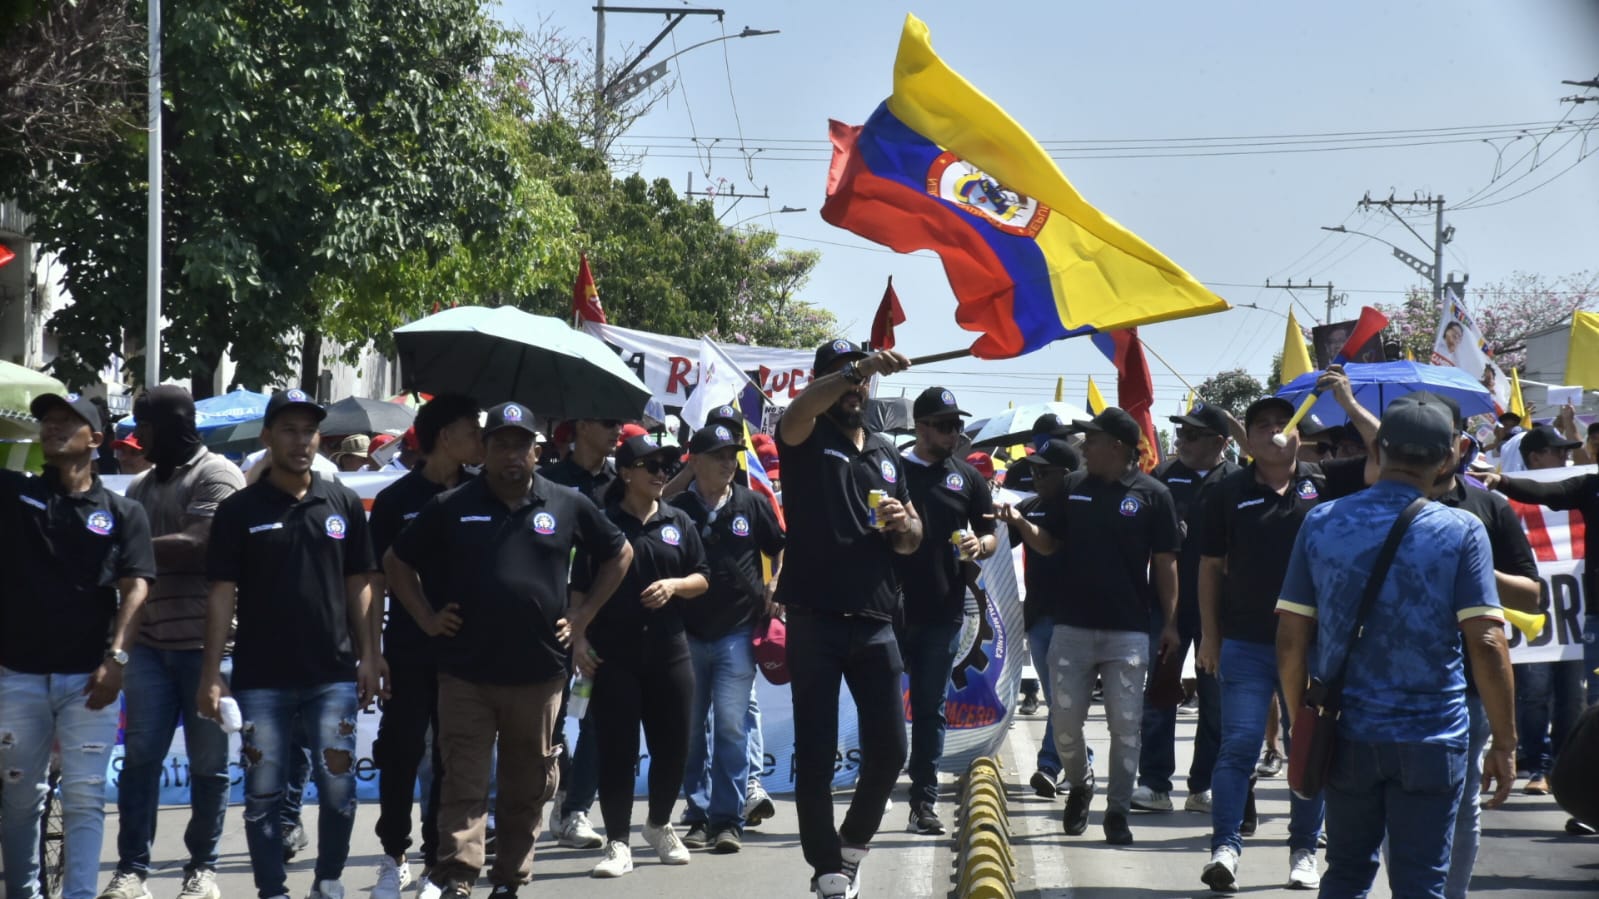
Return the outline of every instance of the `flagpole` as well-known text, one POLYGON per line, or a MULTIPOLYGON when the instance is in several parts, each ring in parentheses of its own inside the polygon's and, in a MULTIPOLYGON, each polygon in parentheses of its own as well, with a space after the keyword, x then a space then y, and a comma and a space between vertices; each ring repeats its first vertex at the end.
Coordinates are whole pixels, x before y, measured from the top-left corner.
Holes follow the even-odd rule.
POLYGON ((1168 362, 1141 337, 1137 338, 1141 346, 1165 366, 1172 375, 1191 391, 1196 398, 1204 399, 1197 388, 1186 379, 1168 362))

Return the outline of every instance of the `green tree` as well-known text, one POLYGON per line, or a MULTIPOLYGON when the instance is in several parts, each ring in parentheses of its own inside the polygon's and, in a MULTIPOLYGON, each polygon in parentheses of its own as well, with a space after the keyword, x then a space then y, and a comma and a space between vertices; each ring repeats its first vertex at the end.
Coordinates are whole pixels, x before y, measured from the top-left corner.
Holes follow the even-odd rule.
POLYGON ((1222 408, 1241 420, 1249 404, 1267 393, 1265 387, 1242 368, 1219 372, 1198 385, 1197 393, 1204 401, 1222 408))
MULTIPOLYGON (((290 373, 300 333, 313 368, 324 312, 315 287, 323 278, 367 271, 415 252, 435 257, 503 228, 517 174, 507 154, 485 128, 480 82, 501 33, 474 0, 296 0, 289 2, 190 0, 167 11, 162 65, 166 93, 163 117, 165 235, 163 368, 191 378, 196 395, 210 394, 215 370, 224 351, 238 361, 238 381, 257 385, 290 373)), ((117 144, 102 158, 77 166, 38 165, 0 174, 0 195, 12 195, 37 218, 36 239, 65 262, 65 285, 75 301, 49 323, 62 345, 54 370, 70 382, 84 382, 143 333, 145 146, 137 137, 117 144)), ((142 20, 142 3, 130 11, 142 20)))

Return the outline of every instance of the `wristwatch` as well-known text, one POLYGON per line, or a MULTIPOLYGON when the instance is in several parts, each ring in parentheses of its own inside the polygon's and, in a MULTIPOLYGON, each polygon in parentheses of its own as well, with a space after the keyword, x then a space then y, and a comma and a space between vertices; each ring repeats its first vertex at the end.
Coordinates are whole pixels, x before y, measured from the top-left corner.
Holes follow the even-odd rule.
POLYGON ((129 660, 129 656, 126 651, 118 649, 119 650, 108 650, 105 657, 119 666, 125 667, 129 660))
POLYGON ((839 371, 843 378, 853 384, 859 385, 865 382, 867 378, 861 371, 857 361, 851 360, 839 371))

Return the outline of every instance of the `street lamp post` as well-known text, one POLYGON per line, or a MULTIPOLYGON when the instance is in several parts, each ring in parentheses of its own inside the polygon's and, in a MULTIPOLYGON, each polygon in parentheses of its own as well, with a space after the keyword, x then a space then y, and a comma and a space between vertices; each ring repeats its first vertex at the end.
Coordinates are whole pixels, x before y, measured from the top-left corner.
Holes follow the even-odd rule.
POLYGON ((734 228, 751 221, 771 215, 780 214, 785 214, 802 213, 808 210, 803 207, 792 207, 785 205, 782 208, 750 216, 735 222, 727 226, 729 229, 734 228))

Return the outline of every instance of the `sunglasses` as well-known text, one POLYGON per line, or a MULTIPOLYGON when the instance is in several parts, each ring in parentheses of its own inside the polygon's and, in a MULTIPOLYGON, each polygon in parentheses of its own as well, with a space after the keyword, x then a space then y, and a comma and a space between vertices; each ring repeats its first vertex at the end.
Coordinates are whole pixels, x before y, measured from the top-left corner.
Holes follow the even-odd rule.
POLYGON ((658 458, 647 458, 633 463, 630 468, 637 469, 641 469, 651 474, 657 474, 662 472, 667 466, 667 462, 658 458))
POLYGON ((1186 429, 1178 429, 1177 436, 1179 440, 1188 441, 1195 441, 1220 436, 1214 432, 1206 430, 1186 429))
POLYGON ((920 424, 928 427, 942 434, 948 434, 953 433, 959 430, 961 426, 961 422, 957 419, 942 419, 940 420, 923 420, 920 424))

